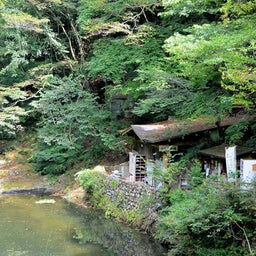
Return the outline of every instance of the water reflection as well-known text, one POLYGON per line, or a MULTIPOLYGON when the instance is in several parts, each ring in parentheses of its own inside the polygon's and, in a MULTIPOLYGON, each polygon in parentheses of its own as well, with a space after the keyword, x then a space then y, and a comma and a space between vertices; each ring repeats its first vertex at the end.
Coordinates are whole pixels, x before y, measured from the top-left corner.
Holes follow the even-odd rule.
POLYGON ((0 198, 0 247, 1 255, 8 256, 108 256, 131 256, 129 255, 138 256, 158 256, 162 255, 161 247, 152 241, 147 237, 142 235, 127 227, 104 218, 105 217, 91 209, 84 209, 68 203, 61 199, 56 199, 56 204, 35 204, 39 197, 33 196, 26 196, 5 196, 0 198))
POLYGON ((136 232, 130 228, 122 225, 111 220, 106 218, 100 214, 96 214, 92 211, 88 210, 82 214, 83 218, 83 224, 78 228, 74 229, 74 238, 78 240, 82 244, 90 244, 88 243, 100 244, 109 251, 113 255, 135 256, 136 255, 143 256, 147 256, 151 255, 154 256, 163 255, 161 246, 153 241, 150 241, 148 237, 136 232))

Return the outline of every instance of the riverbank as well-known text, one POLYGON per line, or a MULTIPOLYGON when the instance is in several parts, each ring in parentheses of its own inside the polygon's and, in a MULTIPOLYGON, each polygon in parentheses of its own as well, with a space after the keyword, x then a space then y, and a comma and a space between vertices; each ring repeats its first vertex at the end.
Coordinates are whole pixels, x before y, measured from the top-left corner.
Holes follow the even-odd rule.
MULTIPOLYGON (((147 194, 152 194, 142 186, 136 186, 122 181, 118 182, 114 179, 104 179, 104 181, 95 181, 95 185, 105 184, 106 195, 104 191, 100 197, 102 202, 95 201, 95 205, 90 201, 85 187, 81 186, 77 180, 75 174, 83 168, 80 166, 76 166, 71 170, 64 174, 59 176, 51 176, 47 175, 43 176, 34 171, 34 165, 32 157, 33 153, 33 141, 28 140, 18 141, 13 145, 10 145, 8 150, 0 155, 0 194, 46 194, 50 197, 61 197, 68 201, 85 208, 89 204, 94 207, 102 210, 106 216, 110 216, 118 221, 132 226, 137 230, 151 234, 157 217, 155 209, 152 205, 156 200, 147 194), (119 202, 123 207, 117 207, 119 202)), ((104 166, 98 166, 95 170, 102 174, 106 174, 104 166)), ((102 191, 102 186, 97 192, 102 191)))
POLYGON ((30 155, 31 149, 26 145, 21 147, 15 147, 15 149, 9 150, 4 153, 0 155, 0 194, 20 194, 24 193, 31 194, 38 194, 43 193, 48 194, 52 196, 61 196, 67 200, 72 202, 83 207, 86 207, 84 199, 85 192, 78 184, 71 173, 68 175, 63 175, 56 177, 47 176, 43 176, 33 171, 33 164, 30 160, 30 155))
MULTIPOLYGON (((101 201, 96 201, 94 206, 89 197, 85 197, 86 192, 86 187, 81 186, 76 179, 75 175, 81 168, 77 167, 63 175, 54 177, 47 175, 43 176, 33 171, 34 167, 33 162, 29 160, 31 156, 31 151, 28 145, 18 145, 12 150, 7 151, 0 155, 0 194, 47 194, 52 197, 57 196, 63 197, 66 200, 82 207, 87 207, 87 203, 104 211, 105 215, 113 216, 116 220, 129 224, 142 231, 150 233, 156 219, 156 214, 155 210, 156 206, 152 206, 153 202, 156 202, 155 198, 147 195, 152 193, 148 191, 141 185, 136 186, 122 181, 118 182, 114 179, 107 180, 106 178, 102 181, 95 181, 95 185, 106 184, 96 192, 102 191, 103 187, 107 190, 100 197, 101 201), (121 204, 125 211, 120 209, 117 204, 121 204)), ((102 173, 103 171, 98 172, 102 173)))

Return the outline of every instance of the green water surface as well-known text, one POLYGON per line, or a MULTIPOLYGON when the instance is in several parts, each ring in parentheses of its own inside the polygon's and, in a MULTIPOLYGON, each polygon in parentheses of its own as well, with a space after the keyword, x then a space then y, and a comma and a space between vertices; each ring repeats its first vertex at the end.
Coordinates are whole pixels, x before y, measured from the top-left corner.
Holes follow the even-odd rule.
POLYGON ((0 256, 115 256, 157 256, 164 255, 161 246, 143 235, 126 226, 122 225, 104 217, 101 213, 89 208, 82 208, 75 205, 71 204, 60 198, 54 198, 55 203, 38 204, 37 201, 42 199, 37 196, 27 195, 4 196, 0 197, 0 256))

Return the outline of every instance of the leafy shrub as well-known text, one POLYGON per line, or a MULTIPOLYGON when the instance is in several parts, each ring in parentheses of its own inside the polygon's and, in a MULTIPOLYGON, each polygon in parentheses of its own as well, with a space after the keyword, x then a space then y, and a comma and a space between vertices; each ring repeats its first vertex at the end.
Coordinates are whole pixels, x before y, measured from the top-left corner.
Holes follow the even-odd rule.
POLYGON ((255 197, 253 197, 253 189, 243 190, 237 185, 223 183, 217 184, 205 183, 190 192, 182 192, 176 189, 172 198, 172 205, 163 209, 158 222, 156 237, 170 246, 169 255, 187 255, 224 255, 224 251, 227 255, 253 255, 253 244, 255 244, 256 226, 255 216, 256 212, 255 203, 255 197), (233 254, 227 254, 232 249, 233 254))
POLYGON ((49 147, 50 146, 44 144, 40 144, 40 145, 37 151, 36 151, 34 160, 36 164, 35 169, 38 172, 44 175, 48 174, 55 175, 59 175, 65 173, 68 167, 72 165, 77 158, 77 152, 71 149, 69 149, 65 147, 56 145, 49 147))
POLYGON ((198 161, 194 161, 191 166, 189 171, 189 175, 191 179, 190 183, 189 184, 190 186, 195 187, 202 184, 205 178, 205 175, 203 171, 202 173, 201 163, 198 161))
POLYGON ((244 122, 246 121, 238 123, 237 123, 230 126, 226 129, 225 133, 227 142, 232 145, 235 144, 239 143, 241 140, 245 135, 245 133, 248 129, 248 122, 244 122))
POLYGON ((226 249, 217 249, 201 248, 196 252, 197 256, 234 256, 249 255, 245 248, 231 248, 233 247, 226 249))

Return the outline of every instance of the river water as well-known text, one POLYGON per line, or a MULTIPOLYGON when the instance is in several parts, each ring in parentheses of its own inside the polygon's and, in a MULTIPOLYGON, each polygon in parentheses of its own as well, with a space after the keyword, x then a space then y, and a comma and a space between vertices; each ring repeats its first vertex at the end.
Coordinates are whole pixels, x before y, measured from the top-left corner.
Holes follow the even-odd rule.
POLYGON ((55 203, 42 203, 42 200, 49 199, 31 195, 17 195, 13 196, 4 196, 0 197, 0 255, 3 256, 160 256, 164 255, 161 246, 153 241, 148 237, 141 234, 126 226, 104 217, 101 213, 89 208, 83 208, 67 202, 60 198, 54 198, 55 203))

